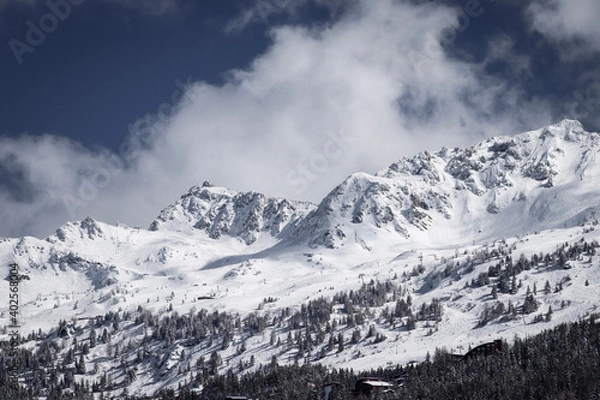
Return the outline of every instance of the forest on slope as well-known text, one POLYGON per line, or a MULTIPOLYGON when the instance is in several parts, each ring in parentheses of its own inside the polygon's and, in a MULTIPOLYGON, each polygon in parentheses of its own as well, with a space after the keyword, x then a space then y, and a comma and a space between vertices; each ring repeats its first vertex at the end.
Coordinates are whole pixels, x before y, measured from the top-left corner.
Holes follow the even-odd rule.
MULTIPOLYGON (((318 363, 295 363, 291 365, 279 365, 275 356, 270 364, 261 366, 250 372, 241 372, 231 369, 222 374, 205 368, 193 378, 202 382, 201 389, 192 390, 189 385, 180 385, 179 390, 169 389, 160 391, 153 397, 130 397, 126 388, 116 396, 96 392, 87 384, 74 384, 73 389, 62 390, 66 378, 61 378, 47 393, 47 400, 112 398, 138 400, 150 398, 192 400, 222 400, 228 395, 242 395, 254 399, 286 399, 291 400, 322 399, 322 386, 332 384, 329 400, 355 399, 354 384, 359 377, 378 377, 394 384, 394 391, 385 395, 387 399, 417 400, 484 399, 600 399, 600 323, 596 322, 600 314, 591 314, 588 319, 561 325, 528 338, 515 337, 511 343, 503 342, 502 351, 482 353, 472 357, 461 357, 450 353, 445 349, 434 349, 422 363, 405 366, 383 367, 375 370, 355 371, 351 369, 329 369, 318 363)), ((39 388, 34 385, 10 386, 7 366, 9 360, 3 357, 0 364, 0 388, 6 400, 38 399, 39 388)), ((29 351, 21 350, 22 362, 29 366, 38 362, 29 351)))
MULTIPOLYGON (((180 398, 216 400, 224 398, 225 394, 244 394, 250 398, 271 399, 321 399, 320 389, 323 384, 335 382, 329 400, 340 400, 353 398, 352 391, 355 380, 361 376, 375 376, 398 382, 395 393, 385 398, 409 400, 426 399, 431 400, 522 399, 526 400, 595 399, 600 398, 600 323, 595 321, 596 315, 589 319, 559 326, 529 338, 515 338, 510 344, 504 343, 502 352, 465 358, 459 358, 442 349, 438 349, 422 363, 415 365, 357 372, 343 369, 327 371, 318 365, 306 365, 280 366, 274 363, 255 372, 239 376, 231 373, 213 377, 205 385, 203 395, 199 397, 182 390, 180 398)), ((172 399, 169 392, 164 392, 161 398, 172 399)))

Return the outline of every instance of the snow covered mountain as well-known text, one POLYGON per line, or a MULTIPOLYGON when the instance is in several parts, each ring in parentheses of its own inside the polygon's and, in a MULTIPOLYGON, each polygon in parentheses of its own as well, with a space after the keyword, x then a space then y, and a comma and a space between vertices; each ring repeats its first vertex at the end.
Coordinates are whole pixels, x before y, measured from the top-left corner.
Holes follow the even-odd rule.
POLYGON ((313 213, 300 225, 298 236, 305 235, 307 243, 335 248, 350 242, 357 242, 368 249, 376 245, 377 238, 383 234, 395 235, 399 241, 460 244, 476 240, 488 240, 554 228, 574 226, 594 217, 600 192, 598 183, 600 165, 596 160, 600 138, 598 134, 586 132, 578 121, 565 120, 558 124, 512 137, 492 138, 466 149, 443 149, 433 154, 423 152, 411 158, 404 158, 374 175, 359 173, 352 175, 330 193, 313 213))
POLYGON ((164 209, 150 227, 152 231, 164 230, 177 231, 188 231, 196 229, 206 232, 211 239, 218 239, 225 235, 239 238, 249 245, 255 242, 261 233, 266 232, 272 237, 277 238, 285 235, 285 231, 296 225, 313 207, 310 203, 294 202, 283 199, 267 198, 262 194, 253 192, 243 193, 236 193, 227 189, 214 187, 206 181, 202 187, 194 186, 174 204, 164 209))
MULTIPOLYGON (((421 359, 437 346, 445 346, 459 352, 497 335, 505 338, 539 331, 556 323, 582 318, 600 307, 600 257, 596 255, 600 233, 595 230, 600 202, 600 134, 585 131, 579 122, 567 120, 555 125, 513 136, 491 138, 467 149, 443 149, 435 153, 424 152, 401 160, 374 174, 354 173, 327 195, 318 205, 268 197, 255 192, 239 193, 206 183, 192 188, 158 215, 148 230, 106 224, 90 219, 65 224, 44 240, 29 237, 0 239, 0 265, 18 264, 20 269, 20 320, 24 336, 33 331, 53 332, 61 321, 69 321, 69 335, 84 341, 102 325, 87 319, 111 313, 138 313, 112 331, 113 343, 144 342, 161 330, 140 319, 148 311, 160 317, 194 315, 200 310, 230 314, 241 320, 232 333, 213 328, 211 334, 190 342, 185 335, 155 344, 133 382, 127 381, 132 393, 150 393, 163 387, 175 387, 185 379, 177 369, 217 353, 222 360, 221 371, 255 360, 254 365, 269 363, 274 355, 282 362, 293 362, 299 355, 326 365, 364 368, 421 359), (329 301, 328 328, 313 330, 292 312, 306 310, 308 302, 329 301), (315 346, 325 333, 350 338, 343 349, 315 346), (552 309, 554 318, 541 325, 538 316, 525 312, 533 303, 527 298, 536 291, 535 309, 545 313, 552 309), (310 346, 297 349, 287 338, 296 329, 311 337, 310 346), (374 296, 378 299, 368 304, 359 302, 374 296), (220 345, 226 338, 238 346, 220 345), (363 318, 357 324, 353 312, 363 318), (160 375, 152 371, 159 365, 160 375)), ((81 361, 90 364, 84 376, 94 381, 105 371, 121 382, 125 380, 108 344, 98 345, 81 361), (93 364, 99 364, 99 371, 91 372, 93 364)), ((135 345, 122 346, 122 357, 140 360, 135 345)), ((33 349, 45 340, 66 340, 51 334, 48 339, 31 339, 24 345, 33 349)), ((1 306, 0 327, 9 325, 8 307, 1 306)), ((8 290, 8 279, 0 282, 2 293, 8 290)))

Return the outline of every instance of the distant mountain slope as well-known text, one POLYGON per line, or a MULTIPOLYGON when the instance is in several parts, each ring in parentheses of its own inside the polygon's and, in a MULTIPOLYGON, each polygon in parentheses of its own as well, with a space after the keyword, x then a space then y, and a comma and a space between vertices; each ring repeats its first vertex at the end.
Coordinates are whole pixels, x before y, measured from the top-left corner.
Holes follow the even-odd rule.
POLYGON ((378 235, 390 236, 402 241, 465 244, 473 240, 493 239, 553 228, 575 226, 595 216, 600 203, 600 161, 597 157, 600 146, 600 134, 585 132, 578 121, 565 120, 558 124, 515 136, 492 138, 466 149, 443 149, 435 153, 423 152, 411 158, 403 158, 375 175, 360 173, 352 175, 332 191, 298 227, 297 234, 309 244, 334 248, 350 243, 358 243, 368 249, 376 245, 378 235))
MULTIPOLYGON (((450 247, 522 235, 548 229, 573 227, 596 219, 600 205, 600 134, 585 132, 578 121, 564 120, 558 124, 510 137, 491 138, 466 149, 443 149, 435 153, 424 152, 410 158, 406 157, 375 174, 357 173, 350 176, 328 194, 318 206, 308 203, 267 197, 255 192, 239 193, 209 184, 193 187, 172 205, 167 206, 151 224, 149 231, 122 226, 111 226, 88 218, 83 221, 67 223, 44 241, 32 238, 4 239, 0 244, 0 260, 23 259, 26 265, 65 268, 65 259, 83 260, 90 265, 102 265, 104 269, 137 271, 142 267, 156 269, 173 262, 184 263, 197 259, 198 268, 220 260, 216 265, 226 265, 240 259, 268 256, 271 247, 302 252, 304 247, 334 249, 347 246, 368 251, 397 244, 404 247, 450 247)), ((109 282, 118 279, 105 274, 104 280, 109 282)))
MULTIPOLYGON (((140 395, 190 382, 184 370, 206 373, 206 363, 215 371, 252 368, 272 362, 291 363, 306 360, 336 367, 367 368, 419 359, 439 345, 460 351, 496 336, 504 338, 537 332, 551 325, 588 316, 600 307, 600 233, 597 218, 600 206, 600 134, 585 132, 578 122, 565 120, 558 124, 511 137, 494 137, 466 149, 446 149, 404 158, 375 174, 354 173, 328 194, 318 205, 275 198, 252 192, 240 193, 207 184, 193 187, 159 214, 148 230, 102 223, 91 218, 65 224, 44 240, 29 237, 0 239, 0 265, 19 264, 19 317, 24 335, 40 330, 53 333, 27 341, 28 349, 52 342, 61 359, 70 359, 67 339, 60 339, 59 324, 81 343, 105 329, 113 335, 77 362, 87 364, 87 379, 102 380, 104 371, 119 383, 110 395, 120 395, 130 366, 137 357, 144 362, 129 385, 140 395), (141 342, 150 346, 139 355, 141 342)), ((8 307, 0 305, 0 328, 9 324, 8 307)), ((8 274, 0 283, 0 293, 8 293, 8 274)), ((6 330, 0 330, 0 340, 5 340, 6 330)))

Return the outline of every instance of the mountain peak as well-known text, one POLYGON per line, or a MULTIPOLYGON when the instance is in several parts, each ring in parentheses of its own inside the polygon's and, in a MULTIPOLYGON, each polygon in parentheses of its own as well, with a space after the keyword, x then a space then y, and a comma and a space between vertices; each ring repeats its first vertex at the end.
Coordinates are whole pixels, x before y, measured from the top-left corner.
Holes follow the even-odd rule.
MULTIPOLYGON (((491 335, 511 336, 544 329, 557 322, 581 318, 599 303, 598 244, 599 236, 597 215, 600 211, 600 135, 586 132, 577 121, 563 121, 559 124, 513 136, 493 137, 467 148, 444 149, 403 158, 376 174, 353 173, 330 192, 318 206, 271 197, 255 192, 237 192, 207 183, 191 187, 175 203, 165 208, 152 224, 151 231, 101 223, 90 217, 63 225, 46 242, 33 238, 0 240, 0 260, 19 263, 25 299, 21 315, 31 330, 46 329, 59 321, 69 321, 73 342, 83 343, 104 326, 112 332, 114 344, 142 338, 146 319, 161 316, 154 328, 174 322, 183 329, 173 338, 154 335, 143 365, 159 367, 142 370, 131 389, 144 391, 166 382, 171 386, 186 378, 179 373, 191 358, 208 357, 215 349, 211 344, 218 335, 230 347, 216 351, 232 365, 246 365, 249 353, 256 357, 256 368, 269 362, 276 352, 280 362, 293 363, 300 352, 335 367, 375 366, 417 359, 435 347, 466 347, 491 335), (339 319, 346 320, 333 334, 345 335, 354 328, 359 338, 344 350, 286 348, 283 352, 267 340, 295 331, 298 321, 328 325, 339 319), (540 311, 527 315, 524 307, 530 296, 540 311), (543 312, 552 308, 555 316, 537 324, 543 312), (190 331, 187 316, 196 317, 197 332, 190 331), (402 354, 392 351, 401 341, 409 351, 402 354), (249 346, 245 353, 238 352, 231 341, 249 346), (524 282, 524 288, 511 287, 511 280, 524 282), (546 281, 548 289, 533 298, 546 281), (305 319, 305 308, 315 321, 305 319)), ((119 379, 117 397, 127 382, 120 365, 112 361, 110 344, 98 341, 88 360, 119 379)), ((137 348, 124 345, 122 357, 135 359, 137 348)), ((54 334, 48 340, 65 341, 54 334)))
POLYGON ((517 135, 516 137, 524 136, 535 137, 543 140, 547 140, 551 138, 573 142, 580 142, 584 141, 591 136, 595 136, 597 134, 585 131, 582 124, 578 120, 564 119, 562 121, 533 131, 517 135))
POLYGON ((594 183, 600 176, 600 163, 596 162, 596 154, 600 149, 600 135, 586 132, 579 121, 564 120, 556 124, 512 137, 504 136, 491 138, 467 148, 443 149, 434 153, 424 151, 412 157, 404 157, 374 175, 360 173, 352 175, 330 192, 320 204, 317 211, 308 216, 302 227, 306 232, 297 234, 309 244, 335 248, 354 242, 366 249, 372 248, 377 235, 390 236, 395 240, 407 241, 457 240, 468 241, 507 234, 517 235, 536 230, 575 225, 587 219, 597 205, 595 200, 600 194, 594 183))
POLYGON ((191 233, 203 231, 212 239, 218 239, 224 236, 236 237, 249 245, 255 242, 265 231, 272 237, 279 236, 288 225, 293 226, 306 215, 314 206, 307 203, 289 201, 285 199, 270 198, 261 193, 253 192, 235 192, 206 182, 201 186, 194 186, 175 203, 162 210, 158 217, 153 221, 150 227, 150 231, 165 229, 191 233))
POLYGON ((583 125, 582 125, 580 121, 571 119, 566 118, 551 126, 553 126, 557 127, 561 129, 567 130, 584 131, 583 125))
POLYGON ((100 223, 88 215, 84 220, 76 222, 69 222, 58 228, 55 233, 46 239, 47 242, 53 243, 57 241, 65 242, 68 237, 77 238, 75 237, 81 238, 94 239, 99 237, 103 237, 104 233, 100 225, 100 223))

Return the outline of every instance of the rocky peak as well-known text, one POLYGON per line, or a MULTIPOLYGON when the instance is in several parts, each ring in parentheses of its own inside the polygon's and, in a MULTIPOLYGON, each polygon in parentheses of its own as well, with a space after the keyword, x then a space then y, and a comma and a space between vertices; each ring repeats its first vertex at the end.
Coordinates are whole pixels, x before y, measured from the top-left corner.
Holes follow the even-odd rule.
POLYGON ((273 237, 280 235, 289 224, 293 225, 307 214, 314 206, 307 203, 294 202, 278 198, 269 198, 258 192, 243 192, 237 193, 224 188, 216 187, 206 182, 201 186, 194 186, 174 204, 164 209, 150 226, 150 230, 154 231, 168 229, 191 232, 199 230, 205 232, 210 238, 218 239, 224 236, 237 237, 249 245, 255 242, 262 233, 267 233, 273 237))
POLYGON ((73 239, 79 238, 84 239, 92 239, 103 237, 104 233, 98 222, 89 216, 83 220, 78 222, 70 222, 58 228, 55 233, 45 240, 51 243, 55 243, 56 241, 65 242, 70 237, 73 239))
MULTIPOLYGON (((365 173, 353 174, 331 192, 300 226, 304 231, 296 234, 309 244, 335 248, 350 242, 365 242, 361 238, 367 231, 398 235, 400 240, 408 240, 417 232, 428 231, 440 223, 463 225, 469 220, 477 233, 477 226, 498 223, 492 215, 502 218, 503 211, 508 209, 519 224, 533 214, 542 229, 561 221, 566 224, 565 214, 549 206, 540 207, 552 198, 560 198, 561 205, 573 202, 565 190, 554 194, 547 192, 557 184, 567 186, 583 178, 584 173, 600 170, 600 166, 594 167, 595 154, 599 148, 598 134, 585 132, 578 121, 565 120, 555 125, 511 137, 505 136, 491 138, 467 148, 443 149, 436 153, 422 152, 413 157, 404 157, 373 176, 365 173)), ((584 216, 590 202, 575 203, 570 214, 584 216)), ((594 191, 596 187, 588 187, 586 191, 594 191)))

